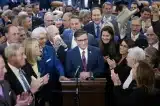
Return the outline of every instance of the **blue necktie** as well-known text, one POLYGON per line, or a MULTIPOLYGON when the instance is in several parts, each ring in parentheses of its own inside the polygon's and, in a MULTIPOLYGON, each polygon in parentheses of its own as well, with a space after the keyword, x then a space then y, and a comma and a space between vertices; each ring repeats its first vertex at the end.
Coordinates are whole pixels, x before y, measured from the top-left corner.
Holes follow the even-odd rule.
POLYGON ((96 28, 97 28, 96 38, 99 38, 100 36, 100 26, 98 24, 96 28))
POLYGON ((22 80, 25 87, 28 92, 30 88, 29 85, 28 86, 26 79, 25 81, 25 77, 22 70, 19 71, 19 72, 21 80, 22 80))

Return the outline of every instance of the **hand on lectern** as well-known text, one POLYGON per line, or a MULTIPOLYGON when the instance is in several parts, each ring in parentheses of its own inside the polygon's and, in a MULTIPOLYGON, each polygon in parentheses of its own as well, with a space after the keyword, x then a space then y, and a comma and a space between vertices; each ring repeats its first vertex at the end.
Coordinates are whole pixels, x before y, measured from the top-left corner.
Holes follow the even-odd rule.
POLYGON ((80 78, 81 80, 85 80, 90 77, 91 73, 89 72, 81 72, 80 74, 80 78))
POLYGON ((59 79, 59 81, 69 81, 72 80, 64 76, 60 76, 59 79))

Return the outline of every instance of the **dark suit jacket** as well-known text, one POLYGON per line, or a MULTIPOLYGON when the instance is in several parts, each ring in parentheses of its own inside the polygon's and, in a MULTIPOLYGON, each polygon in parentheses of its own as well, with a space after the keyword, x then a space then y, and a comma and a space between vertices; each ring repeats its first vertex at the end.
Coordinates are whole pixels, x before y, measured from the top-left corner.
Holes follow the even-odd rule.
MULTIPOLYGON (((146 36, 142 33, 140 33, 138 38, 135 42, 135 45, 143 49, 146 49, 144 48, 148 47, 148 42, 146 36)), ((131 39, 131 33, 130 33, 126 35, 126 39, 131 39)))
MULTIPOLYGON (((92 46, 88 46, 88 58, 87 71, 89 71, 93 72, 94 77, 104 77, 104 61, 102 56, 100 52, 100 49, 92 46)), ((78 47, 74 47, 76 48, 70 50, 67 52, 66 61, 66 76, 69 77, 73 78, 76 70, 79 65, 80 67, 79 72, 82 72, 82 60, 80 54, 79 48, 78 47)))
MULTIPOLYGON (((62 46, 60 46, 57 51, 57 53, 56 53, 58 58, 61 62, 63 65, 64 66, 65 65, 66 53, 68 49, 69 48, 65 48, 62 46)), ((51 47, 53 47, 49 40, 46 42, 46 46, 47 45, 51 47)))
POLYGON ((117 73, 119 77, 122 84, 123 84, 129 75, 130 73, 131 68, 127 65, 127 61, 125 58, 120 64, 116 66, 115 71, 115 73, 117 73))
POLYGON ((90 22, 92 23, 88 23, 88 24, 84 26, 84 30, 91 34, 96 38, 96 34, 94 26, 94 22, 90 22))
POLYGON ((40 5, 40 9, 47 9, 47 10, 51 7, 50 3, 51 5, 52 0, 39 0, 40 5))
MULTIPOLYGON (((69 49, 71 48, 72 41, 73 31, 71 29, 67 29, 63 32, 63 36, 62 37, 66 44, 67 44, 69 49)), ((88 33, 88 43, 89 45, 98 47, 98 43, 96 39, 94 38, 92 34, 88 33)))
MULTIPOLYGON (((5 75, 5 81, 6 79, 9 83, 11 87, 11 88, 15 93, 17 95, 22 94, 20 93, 24 92, 23 88, 21 84, 16 76, 8 65, 7 63, 6 66, 7 71, 5 75)), ((25 73, 28 71, 31 71, 29 70, 24 70, 24 75, 29 84, 31 83, 31 76, 29 76, 25 73)))
POLYGON ((149 92, 148 93, 147 88, 143 87, 138 88, 127 91, 128 90, 122 90, 120 86, 116 86, 118 87, 114 87, 114 102, 117 104, 114 106, 159 106, 160 104, 159 98, 160 100, 160 94, 159 90, 155 89, 151 92, 149 92))
POLYGON ((11 89, 7 81, 3 80, 5 81, 0 81, 1 86, 2 86, 4 97, 0 96, 0 106, 14 106, 16 102, 16 96, 12 90, 11 89))
POLYGON ((84 8, 89 9, 93 8, 92 7, 93 0, 88 0, 88 7, 89 8, 85 7, 85 2, 84 1, 86 0, 79 0, 80 5, 79 3, 80 10, 81 9, 86 9, 84 8))
POLYGON ((9 0, 0 0, 0 6, 3 6, 8 4, 9 2, 9 0))
MULTIPOLYGON (((36 102, 37 106, 41 105, 42 106, 44 102, 45 101, 52 100, 53 103, 58 104, 60 104, 57 106, 61 106, 61 104, 62 100, 61 95, 58 91, 61 91, 61 87, 59 82, 58 80, 54 80, 54 81, 49 80, 48 84, 44 85, 41 87, 40 87, 38 92, 36 92, 35 97, 36 102)), ((25 70, 29 70, 25 73, 29 76, 34 76, 36 78, 38 77, 32 68, 32 65, 27 62, 26 61, 26 65, 21 69, 25 70)), ((38 65, 38 71, 42 70, 41 69, 41 68, 40 64, 36 64, 38 65)), ((56 76, 58 75, 54 74, 55 76, 53 77, 58 77, 56 76)), ((43 76, 45 75, 41 75, 41 77, 43 76)))

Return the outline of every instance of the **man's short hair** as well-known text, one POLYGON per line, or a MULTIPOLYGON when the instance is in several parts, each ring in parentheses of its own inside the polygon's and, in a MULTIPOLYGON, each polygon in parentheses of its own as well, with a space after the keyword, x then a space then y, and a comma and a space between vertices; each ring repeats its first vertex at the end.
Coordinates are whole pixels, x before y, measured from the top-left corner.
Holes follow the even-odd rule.
POLYGON ((17 51, 22 47, 22 45, 17 43, 13 43, 11 44, 5 48, 5 56, 7 59, 11 57, 16 55, 17 51))
POLYGON ((102 6, 103 9, 105 6, 106 5, 110 5, 112 7, 113 6, 111 2, 105 2, 102 6))
POLYGON ((39 39, 41 34, 47 34, 47 32, 45 28, 43 27, 38 27, 34 29, 31 34, 31 38, 39 39))
POLYGON ((144 7, 143 9, 142 7, 141 13, 146 12, 144 11, 151 13, 151 9, 148 7, 144 7))
POLYGON ((88 33, 83 29, 81 29, 77 30, 74 34, 75 39, 76 38, 82 36, 80 35, 86 34, 88 37, 88 33))
POLYGON ((93 7, 91 10, 91 15, 93 11, 94 10, 98 9, 102 15, 102 9, 99 7, 93 7))

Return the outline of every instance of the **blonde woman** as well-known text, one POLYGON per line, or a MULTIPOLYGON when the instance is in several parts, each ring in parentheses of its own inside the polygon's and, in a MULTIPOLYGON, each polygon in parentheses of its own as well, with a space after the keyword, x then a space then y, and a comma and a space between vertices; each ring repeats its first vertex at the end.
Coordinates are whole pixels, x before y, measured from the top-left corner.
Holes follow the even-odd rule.
POLYGON ((31 75, 33 79, 39 79, 43 81, 43 85, 42 83, 40 90, 39 88, 39 92, 37 92, 36 97, 36 106, 41 106, 39 105, 45 103, 45 99, 44 101, 45 95, 44 97, 43 93, 45 89, 46 84, 48 83, 49 78, 49 74, 43 75, 40 74, 42 73, 38 71, 40 71, 38 65, 38 60, 40 60, 41 52, 39 45, 39 43, 36 39, 30 38, 26 39, 24 42, 25 54, 27 58, 27 62, 26 66, 23 67, 26 68, 30 67, 31 72, 30 70, 30 72, 26 72, 30 77, 31 75), (44 84, 45 86, 43 86, 44 84))

